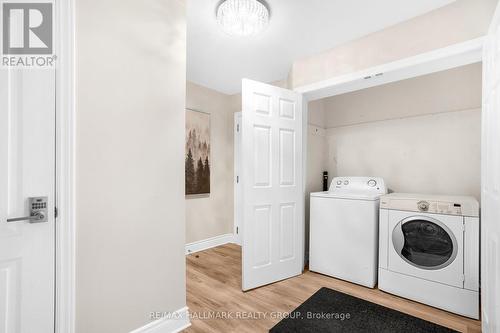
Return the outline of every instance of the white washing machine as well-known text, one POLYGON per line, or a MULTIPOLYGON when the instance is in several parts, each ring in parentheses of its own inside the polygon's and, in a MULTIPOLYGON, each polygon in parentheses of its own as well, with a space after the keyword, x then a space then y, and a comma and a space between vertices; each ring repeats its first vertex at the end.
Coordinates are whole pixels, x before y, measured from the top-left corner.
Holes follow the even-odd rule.
POLYGON ((379 289, 455 313, 477 319, 479 319, 479 205, 476 199, 468 197, 422 195, 394 193, 381 197, 380 210, 379 289))
POLYGON ((387 192, 383 179, 367 177, 336 177, 332 181, 328 192, 311 193, 310 202, 310 235, 309 270, 373 288, 377 283, 378 227, 379 197, 387 192))

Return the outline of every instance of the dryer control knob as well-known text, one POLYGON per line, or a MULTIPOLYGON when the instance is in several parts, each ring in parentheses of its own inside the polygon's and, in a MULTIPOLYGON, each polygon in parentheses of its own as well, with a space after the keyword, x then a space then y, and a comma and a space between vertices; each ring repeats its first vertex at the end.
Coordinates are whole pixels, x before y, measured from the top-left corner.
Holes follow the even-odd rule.
POLYGON ((374 180, 372 179, 367 182, 368 186, 373 187, 375 187, 377 184, 378 183, 374 180))
POLYGON ((428 211, 429 209, 430 204, 426 201, 419 201, 417 204, 419 210, 422 211, 428 211))

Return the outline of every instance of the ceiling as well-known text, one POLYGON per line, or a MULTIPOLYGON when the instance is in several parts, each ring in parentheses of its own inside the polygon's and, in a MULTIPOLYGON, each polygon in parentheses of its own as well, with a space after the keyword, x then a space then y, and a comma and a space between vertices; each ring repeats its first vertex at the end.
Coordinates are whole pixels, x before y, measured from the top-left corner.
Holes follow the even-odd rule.
POLYGON ((224 33, 217 24, 215 17, 216 8, 221 0, 187 0, 188 27, 187 32, 187 74, 188 80, 203 86, 228 94, 241 92, 241 78, 247 78, 265 82, 272 82, 285 79, 294 60, 324 51, 343 43, 401 22, 448 4, 455 0, 330 0, 266 0, 271 12, 270 23, 266 30, 254 37, 233 37, 224 33))

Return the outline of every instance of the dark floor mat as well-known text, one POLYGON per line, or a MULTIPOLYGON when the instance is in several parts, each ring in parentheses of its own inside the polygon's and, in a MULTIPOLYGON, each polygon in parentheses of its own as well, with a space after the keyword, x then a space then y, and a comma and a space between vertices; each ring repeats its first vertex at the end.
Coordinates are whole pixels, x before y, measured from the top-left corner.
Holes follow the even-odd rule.
POLYGON ((342 332, 357 333, 368 332, 372 333, 395 332, 413 333, 436 332, 456 332, 449 329, 403 313, 345 294, 326 288, 322 288, 313 295, 292 312, 289 317, 282 320, 269 331, 273 333, 282 333, 299 332, 303 333, 330 332, 342 332))

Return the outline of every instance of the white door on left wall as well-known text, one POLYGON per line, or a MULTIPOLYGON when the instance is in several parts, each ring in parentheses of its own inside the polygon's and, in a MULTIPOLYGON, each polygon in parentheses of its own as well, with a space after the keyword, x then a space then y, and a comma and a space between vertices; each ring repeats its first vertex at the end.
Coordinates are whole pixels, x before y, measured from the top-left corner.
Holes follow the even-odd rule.
POLYGON ((55 264, 55 90, 55 69, 0 69, 0 333, 45 333, 54 332, 55 264))

